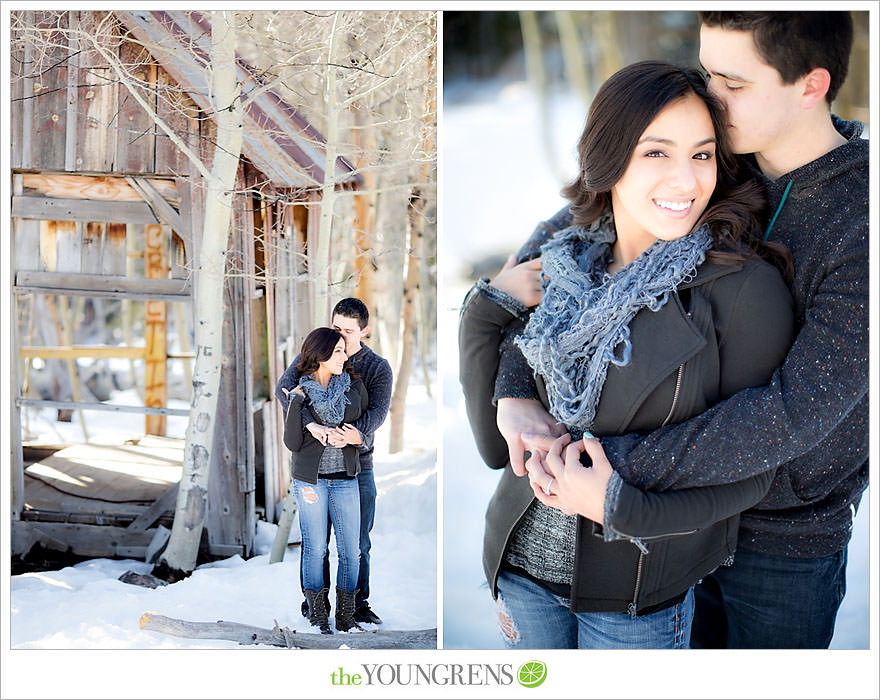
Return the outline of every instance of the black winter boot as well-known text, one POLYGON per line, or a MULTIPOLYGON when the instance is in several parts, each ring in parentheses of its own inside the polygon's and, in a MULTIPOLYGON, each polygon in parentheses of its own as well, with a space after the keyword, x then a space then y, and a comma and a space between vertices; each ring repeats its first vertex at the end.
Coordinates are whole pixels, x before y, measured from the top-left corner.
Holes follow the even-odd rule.
POLYGON ((336 629, 339 632, 352 631, 366 631, 354 620, 355 602, 356 590, 350 593, 336 587, 336 612, 335 617, 336 629))
POLYGON ((306 596, 309 608, 309 624, 319 627, 322 634, 333 634, 329 624, 329 613, 325 602, 329 599, 329 589, 323 588, 319 591, 315 591, 306 589, 304 592, 306 596))
MULTIPOLYGON (((323 601, 328 614, 328 618, 332 610, 329 600, 329 588, 324 587, 319 591, 322 595, 323 601)), ((309 618, 309 608, 308 599, 304 599, 301 604, 301 611, 304 618, 309 618)))
POLYGON ((354 618, 357 622, 365 623, 378 624, 376 625, 382 624, 382 620, 370 607, 368 603, 365 603, 355 609, 354 618))

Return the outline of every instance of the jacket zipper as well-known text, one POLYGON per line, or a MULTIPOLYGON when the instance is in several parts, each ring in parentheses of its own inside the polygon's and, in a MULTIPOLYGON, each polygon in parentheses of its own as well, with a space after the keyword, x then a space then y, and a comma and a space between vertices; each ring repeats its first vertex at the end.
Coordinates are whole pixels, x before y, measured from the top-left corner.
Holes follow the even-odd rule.
MULTIPOLYGON (((630 537, 630 541, 640 549, 640 554, 637 569, 637 573, 632 602, 628 604, 627 611, 631 617, 637 617, 637 607, 645 558, 648 553, 648 549, 641 540, 646 538, 636 537, 630 537)), ((679 398, 682 383, 684 367, 684 362, 678 368, 672 404, 668 414, 660 427, 667 425, 671 419, 679 398)), ((680 533, 669 533, 661 537, 684 535, 695 533, 696 529, 691 531, 680 533)), ((691 317, 691 312, 687 312, 687 316, 691 317)))
POLYGON ((629 615, 634 618, 637 616, 637 603, 640 590, 641 581, 642 577, 643 565, 647 550, 638 540, 634 540, 634 543, 638 544, 642 550, 640 554, 637 569, 637 573, 632 602, 628 604, 627 609, 629 615))
POLYGON ((671 419, 679 398, 682 382, 684 364, 681 364, 678 369, 674 393, 672 404, 668 414, 660 427, 667 425, 671 419))

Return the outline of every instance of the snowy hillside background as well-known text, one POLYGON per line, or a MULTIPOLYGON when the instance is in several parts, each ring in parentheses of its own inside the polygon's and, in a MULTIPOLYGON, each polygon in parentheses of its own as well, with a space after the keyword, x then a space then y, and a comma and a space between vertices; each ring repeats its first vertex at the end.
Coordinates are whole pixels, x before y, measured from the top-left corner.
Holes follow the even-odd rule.
MULTIPOLYGON (((539 106, 533 92, 524 83, 482 81, 445 84, 442 142, 442 233, 440 238, 443 280, 439 337, 447 343, 439 355, 449 360, 443 366, 444 491, 443 630, 444 649, 503 648, 495 622, 494 606, 482 573, 481 556, 484 511, 500 475, 482 464, 470 433, 458 380, 456 337, 460 302, 472 282, 468 278, 476 266, 477 275, 493 275, 508 255, 516 251, 540 220, 547 218, 567 203, 558 194, 562 183, 555 179, 543 149, 539 129, 539 106)), ((832 649, 867 649, 869 645, 868 491, 856 516, 847 572, 847 592, 838 617, 832 649)), ((581 101, 567 94, 554 94, 551 99, 552 131, 557 157, 569 175, 576 170, 575 146, 587 113, 581 101)))

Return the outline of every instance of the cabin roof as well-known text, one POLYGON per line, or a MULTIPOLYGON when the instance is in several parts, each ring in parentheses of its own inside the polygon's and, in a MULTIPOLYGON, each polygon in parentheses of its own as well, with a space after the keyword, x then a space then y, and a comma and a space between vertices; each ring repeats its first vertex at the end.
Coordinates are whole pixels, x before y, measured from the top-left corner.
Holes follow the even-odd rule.
MULTIPOLYGON (((300 188, 314 187, 324 181, 326 138, 272 88, 266 89, 254 69, 237 54, 238 77, 245 97, 262 90, 246 107, 244 122, 243 154, 277 187, 300 188)), ((117 11, 117 15, 136 38, 147 46, 154 57, 179 85, 186 90, 202 111, 210 113, 212 108, 207 97, 209 88, 203 68, 208 59, 211 32, 208 20, 201 13, 179 10, 145 10, 141 11, 117 11)), ((356 188, 363 180, 348 160, 339 155, 335 163, 335 177, 340 185, 356 188)))

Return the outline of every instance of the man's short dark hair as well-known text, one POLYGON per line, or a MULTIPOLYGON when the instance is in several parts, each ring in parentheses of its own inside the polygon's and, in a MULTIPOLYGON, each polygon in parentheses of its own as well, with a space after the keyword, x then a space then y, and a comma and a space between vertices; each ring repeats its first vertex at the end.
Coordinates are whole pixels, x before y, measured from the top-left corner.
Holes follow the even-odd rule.
POLYGON ((730 30, 751 32, 757 50, 763 61, 778 71, 784 84, 792 84, 815 68, 826 68, 831 77, 826 99, 829 104, 834 100, 847 75, 850 52, 853 44, 853 22, 849 11, 829 12, 810 11, 798 12, 745 12, 699 11, 698 16, 703 25, 730 30))
POLYGON ((365 304, 360 300, 353 297, 341 299, 334 307, 330 318, 338 314, 345 317, 357 319, 361 331, 368 325, 369 319, 369 313, 365 304))

